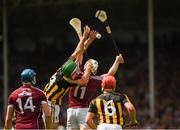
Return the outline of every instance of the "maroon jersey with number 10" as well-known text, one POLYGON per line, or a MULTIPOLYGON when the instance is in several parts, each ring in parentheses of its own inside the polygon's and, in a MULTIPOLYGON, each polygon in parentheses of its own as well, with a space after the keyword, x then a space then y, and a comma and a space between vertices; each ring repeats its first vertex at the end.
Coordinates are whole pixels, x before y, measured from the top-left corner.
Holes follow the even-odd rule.
MULTIPOLYGON (((87 86, 82 86, 70 87, 69 93, 68 104, 68 108, 88 108, 89 104, 89 103, 92 99, 96 93, 98 87, 101 87, 102 76, 90 76, 89 82, 88 82, 87 86)), ((78 74, 80 75, 76 78, 80 78, 82 75, 83 74, 78 74)))
POLYGON ((13 92, 10 95, 8 99, 8 105, 12 105, 14 107, 15 113, 15 119, 16 117, 15 124, 15 128, 18 129, 42 129, 44 128, 44 124, 42 118, 42 104, 46 102, 47 102, 46 97, 43 92, 39 89, 29 85, 24 85, 17 89, 13 92))

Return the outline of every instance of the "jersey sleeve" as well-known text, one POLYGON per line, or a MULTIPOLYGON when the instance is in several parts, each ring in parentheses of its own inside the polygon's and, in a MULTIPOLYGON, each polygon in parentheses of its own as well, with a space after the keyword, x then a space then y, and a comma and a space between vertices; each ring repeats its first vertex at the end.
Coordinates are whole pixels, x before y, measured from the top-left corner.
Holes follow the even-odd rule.
POLYGON ((8 98, 8 105, 13 105, 13 95, 11 93, 8 98))
POLYGON ((89 108, 88 112, 91 112, 96 114, 97 112, 97 108, 95 104, 95 100, 94 100, 89 104, 89 108))
POLYGON ((42 92, 41 100, 41 104, 48 102, 47 101, 47 99, 44 93, 42 92))
POLYGON ((101 76, 93 76, 92 75, 91 80, 93 83, 91 83, 92 87, 97 88, 101 88, 101 85, 103 77, 101 76))
POLYGON ((66 84, 70 87, 75 87, 79 84, 75 83, 70 83, 64 79, 63 80, 65 83, 66 84))
POLYGON ((59 80, 56 84, 59 86, 61 86, 61 87, 66 89, 67 88, 72 87, 76 87, 78 85, 76 84, 70 83, 63 78, 62 78, 60 82, 59 80))
POLYGON ((96 82, 97 86, 101 88, 101 85, 103 77, 101 76, 96 76, 96 82))
MULTIPOLYGON (((62 71, 62 67, 60 67, 54 75, 55 81, 56 82, 57 82, 62 79, 63 76, 62 71)), ((51 76, 51 78, 52 78, 52 77, 51 76)))
POLYGON ((122 97, 122 103, 125 104, 126 102, 130 102, 130 101, 127 95, 123 94, 122 97))

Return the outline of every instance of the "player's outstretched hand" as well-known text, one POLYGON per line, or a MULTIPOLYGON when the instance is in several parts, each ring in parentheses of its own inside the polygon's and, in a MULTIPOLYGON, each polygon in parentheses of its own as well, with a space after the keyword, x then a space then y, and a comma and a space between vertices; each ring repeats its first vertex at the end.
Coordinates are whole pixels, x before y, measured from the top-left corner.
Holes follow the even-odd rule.
POLYGON ((88 38, 90 32, 90 28, 87 24, 84 28, 83 36, 87 38, 88 38))
POLYGON ((136 120, 132 121, 131 120, 128 124, 124 125, 124 128, 133 127, 140 125, 138 124, 140 123, 136 120))
POLYGON ((99 34, 97 31, 94 30, 90 31, 89 38, 89 39, 94 40, 97 38, 97 34, 99 34))
POLYGON ((116 60, 120 61, 118 62, 120 63, 124 63, 124 60, 122 54, 118 54, 120 55, 116 56, 116 60))

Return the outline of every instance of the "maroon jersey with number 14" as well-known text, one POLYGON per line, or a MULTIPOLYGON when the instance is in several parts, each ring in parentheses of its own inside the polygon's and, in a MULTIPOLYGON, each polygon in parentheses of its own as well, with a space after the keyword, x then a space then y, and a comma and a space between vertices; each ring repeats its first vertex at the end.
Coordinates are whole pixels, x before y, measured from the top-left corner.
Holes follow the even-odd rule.
MULTIPOLYGON (((68 104, 68 108, 88 108, 89 104, 89 103, 92 99, 96 93, 97 92, 97 88, 101 86, 102 76, 90 76, 89 82, 88 82, 87 86, 82 86, 70 87, 69 93, 68 104)), ((79 78, 83 75, 82 74, 77 77, 78 78, 79 78)))
POLYGON ((16 117, 15 124, 15 128, 18 129, 42 129, 44 128, 44 124, 42 118, 42 104, 47 102, 46 97, 43 92, 39 89, 29 85, 24 85, 17 89, 13 92, 10 95, 8 99, 8 105, 12 105, 14 107, 15 113, 15 119, 16 117))

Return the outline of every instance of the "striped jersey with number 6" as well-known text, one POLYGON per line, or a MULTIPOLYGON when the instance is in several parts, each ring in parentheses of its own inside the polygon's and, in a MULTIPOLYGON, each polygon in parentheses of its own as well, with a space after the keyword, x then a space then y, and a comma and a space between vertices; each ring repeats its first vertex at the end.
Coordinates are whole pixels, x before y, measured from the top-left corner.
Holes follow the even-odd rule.
POLYGON ((89 108, 89 112, 91 112, 97 114, 98 114, 99 120, 99 124, 105 123, 108 124, 115 124, 124 125, 123 110, 124 103, 129 101, 128 97, 126 95, 118 93, 112 92, 110 93, 102 94, 95 99, 91 102, 89 108))

